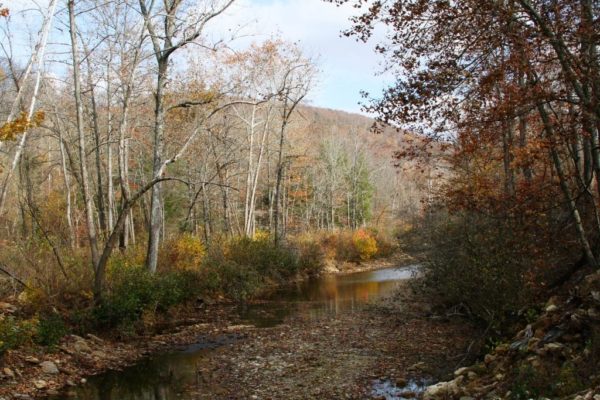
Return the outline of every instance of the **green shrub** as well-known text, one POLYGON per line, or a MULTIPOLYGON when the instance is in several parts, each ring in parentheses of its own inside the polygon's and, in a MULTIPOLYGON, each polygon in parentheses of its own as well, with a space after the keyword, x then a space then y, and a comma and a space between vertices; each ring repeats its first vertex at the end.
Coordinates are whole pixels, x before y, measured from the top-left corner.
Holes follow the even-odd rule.
POLYGON ((265 280, 252 266, 242 265, 230 260, 222 259, 220 263, 212 263, 211 267, 217 271, 219 278, 219 291, 227 297, 237 301, 243 301, 255 295, 262 289, 265 284, 265 280))
POLYGON ((298 274, 298 256, 291 248, 283 246, 276 246, 273 242, 268 239, 263 239, 255 240, 243 237, 243 238, 232 239, 225 247, 225 258, 230 261, 240 266, 255 270, 262 278, 280 281, 298 274))
POLYGON ((52 312, 51 314, 41 317, 38 324, 35 339, 36 343, 50 348, 54 348, 59 343, 60 339, 68 333, 68 331, 64 321, 60 315, 52 312))
POLYGON ((36 332, 37 320, 19 320, 11 316, 6 317, 0 316, 0 355, 9 350, 31 342, 36 332))
POLYGON ((107 328, 119 326, 123 328, 130 326, 141 319, 143 312, 149 310, 154 311, 158 310, 165 311, 170 307, 184 302, 195 296, 200 288, 198 274, 190 271, 178 271, 160 274, 152 274, 142 267, 112 266, 110 273, 110 286, 99 305, 93 310, 93 317, 97 325, 107 328))
POLYGON ((267 235, 258 235, 254 239, 243 237, 231 239, 225 243, 211 247, 200 273, 204 290, 210 293, 223 295, 229 298, 239 301, 247 299, 255 295, 268 285, 276 283, 284 282, 296 276, 300 272, 300 268, 306 266, 310 260, 301 258, 298 250, 285 246, 276 246, 267 235))

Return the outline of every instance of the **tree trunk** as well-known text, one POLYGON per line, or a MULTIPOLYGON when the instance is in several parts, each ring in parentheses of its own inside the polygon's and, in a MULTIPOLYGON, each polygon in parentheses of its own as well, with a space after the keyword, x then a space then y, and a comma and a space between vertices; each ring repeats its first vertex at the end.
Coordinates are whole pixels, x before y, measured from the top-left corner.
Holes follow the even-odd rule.
MULTIPOLYGON (((153 177, 159 176, 163 165, 164 139, 165 112, 164 107, 164 97, 167 80, 168 64, 168 59, 161 58, 158 65, 157 90, 155 96, 155 118, 154 141, 153 170, 153 177)), ((149 232, 146 267, 152 273, 156 272, 157 267, 160 235, 161 227, 161 186, 160 183, 153 186, 151 193, 149 232)))
POLYGON ((93 267, 95 272, 94 291, 94 296, 98 301, 102 294, 102 289, 103 271, 98 270, 99 260, 98 245, 94 220, 93 202, 90 194, 89 179, 87 167, 87 163, 86 142, 84 133, 83 108, 81 94, 80 65, 76 31, 74 5, 74 0, 68 0, 69 22, 69 27, 72 50, 74 90, 74 94, 76 106, 77 122, 76 123, 79 141, 79 152, 80 174, 82 193, 85 209, 85 215, 88 233, 88 237, 93 267))

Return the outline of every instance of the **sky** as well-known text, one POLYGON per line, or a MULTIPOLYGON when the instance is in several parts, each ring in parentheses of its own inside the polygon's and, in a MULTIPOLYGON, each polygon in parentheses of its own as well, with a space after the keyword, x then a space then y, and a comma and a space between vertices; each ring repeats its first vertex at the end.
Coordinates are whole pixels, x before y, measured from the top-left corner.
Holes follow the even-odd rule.
MULTIPOLYGON (((353 38, 342 37, 340 32, 350 26, 349 17, 357 11, 349 6, 339 7, 321 0, 237 0, 230 9, 209 28, 218 32, 242 26, 242 37, 232 45, 242 47, 254 41, 258 42, 277 36, 287 41, 298 43, 306 55, 316 59, 320 73, 317 86, 307 100, 313 105, 352 112, 362 112, 359 103, 363 100, 360 94, 361 89, 376 95, 392 80, 389 76, 377 74, 382 70, 380 65, 381 59, 373 50, 374 44, 359 43, 353 38)), ((37 9, 36 4, 42 7, 49 0, 0 0, 7 7, 13 12, 13 19, 17 26, 14 33, 22 43, 14 47, 26 48, 25 43, 37 34, 36 23, 41 25, 41 17, 38 12, 30 11, 23 15, 18 12, 25 9, 37 9)))

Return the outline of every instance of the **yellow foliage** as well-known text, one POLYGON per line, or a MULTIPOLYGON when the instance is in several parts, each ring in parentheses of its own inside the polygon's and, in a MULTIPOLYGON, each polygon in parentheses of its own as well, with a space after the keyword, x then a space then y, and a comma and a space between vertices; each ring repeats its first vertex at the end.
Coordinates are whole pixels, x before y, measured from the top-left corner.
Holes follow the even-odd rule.
POLYGON ((9 140, 13 140, 16 136, 16 135, 24 133, 28 129, 37 126, 39 126, 44 119, 45 116, 43 112, 36 112, 31 120, 28 118, 26 113, 22 112, 19 117, 12 121, 6 123, 0 127, 0 141, 9 140))
POLYGON ((270 234, 268 231, 262 230, 257 230, 254 235, 252 239, 256 242, 266 242, 270 240, 270 234))
POLYGON ((166 262, 170 265, 166 265, 169 269, 180 270, 197 270, 206 254, 206 249, 200 239, 189 234, 184 234, 171 242, 167 251, 168 254, 166 262))
POLYGON ((352 237, 352 241, 355 248, 361 260, 367 260, 371 258, 376 255, 378 250, 377 246, 377 242, 375 238, 367 231, 363 229, 360 229, 353 233, 352 237))

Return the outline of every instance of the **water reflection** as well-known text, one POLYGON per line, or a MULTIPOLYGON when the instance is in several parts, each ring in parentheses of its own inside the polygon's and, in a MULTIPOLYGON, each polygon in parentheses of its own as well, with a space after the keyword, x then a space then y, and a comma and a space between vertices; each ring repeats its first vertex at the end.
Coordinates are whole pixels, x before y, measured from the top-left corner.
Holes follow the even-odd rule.
MULTIPOLYGON (((203 370, 203 359, 216 349, 237 339, 236 335, 224 335, 218 338, 199 337, 196 343, 144 361, 122 371, 112 371, 93 378, 85 385, 69 393, 51 398, 55 400, 172 400, 178 399, 187 400, 206 398, 206 393, 219 394, 220 399, 230 397, 221 387, 216 387, 211 371, 203 370)), ((341 312, 351 312, 364 303, 390 293, 403 280, 410 278, 416 272, 416 267, 386 269, 340 276, 328 276, 305 282, 273 293, 266 303, 244 307, 239 310, 241 319, 247 323, 252 323, 258 326, 271 326, 282 322, 286 316, 297 313, 313 318, 341 312)))
POLYGON ((329 275, 300 283, 294 286, 273 293, 266 303, 240 306, 239 312, 242 318, 248 322, 260 327, 273 326, 283 322, 286 317, 292 314, 297 314, 312 318, 317 318, 342 312, 351 312, 368 302, 391 293, 396 288, 400 281, 411 278, 417 271, 417 266, 402 267, 355 273, 341 276, 329 275))

